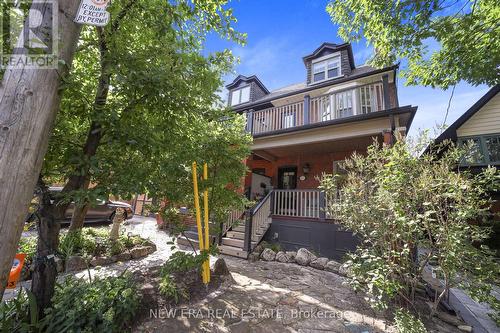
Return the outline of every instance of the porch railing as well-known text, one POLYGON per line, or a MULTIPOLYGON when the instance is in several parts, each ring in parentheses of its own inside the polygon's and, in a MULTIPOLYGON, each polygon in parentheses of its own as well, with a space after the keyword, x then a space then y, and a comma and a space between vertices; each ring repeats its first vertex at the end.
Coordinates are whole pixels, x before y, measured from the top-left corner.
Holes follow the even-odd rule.
POLYGON ((260 110, 247 112, 247 130, 256 135, 297 127, 309 124, 318 123, 358 115, 367 114, 380 111, 386 109, 386 105, 389 106, 388 98, 384 92, 384 83, 378 82, 346 90, 332 93, 312 98, 305 96, 304 101, 294 103, 260 110))
POLYGON ((237 209, 239 210, 234 210, 229 213, 226 222, 223 223, 222 228, 222 234, 224 235, 230 228, 234 226, 237 221, 241 221, 244 217, 244 210, 242 209, 237 209))
POLYGON ((253 248, 253 244, 258 244, 263 237, 268 228, 271 223, 271 204, 272 192, 269 192, 257 205, 250 209, 245 212, 246 220, 245 227, 244 250, 250 252, 253 248))
POLYGON ((273 190, 274 195, 273 200, 272 214, 276 216, 295 217, 317 219, 333 219, 334 217, 329 213, 327 208, 334 201, 339 200, 337 196, 329 195, 322 191, 317 189, 306 189, 302 190, 273 190))

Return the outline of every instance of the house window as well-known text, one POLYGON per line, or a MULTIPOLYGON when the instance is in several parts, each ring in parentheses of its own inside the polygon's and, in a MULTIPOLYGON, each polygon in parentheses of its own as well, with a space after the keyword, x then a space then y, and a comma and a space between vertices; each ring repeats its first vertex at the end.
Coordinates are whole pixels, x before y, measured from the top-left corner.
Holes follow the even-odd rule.
POLYGON ((500 164, 500 134, 494 134, 496 135, 475 136, 477 137, 461 138, 459 140, 459 145, 469 144, 470 145, 469 149, 466 154, 462 157, 461 165, 483 165, 500 164))
POLYGON ((232 106, 248 102, 250 99, 250 86, 246 86, 246 87, 236 90, 233 91, 231 97, 231 106, 232 106))
POLYGON ((335 78, 341 76, 340 56, 335 56, 335 57, 321 61, 312 63, 312 66, 313 82, 320 82, 329 79, 335 78))

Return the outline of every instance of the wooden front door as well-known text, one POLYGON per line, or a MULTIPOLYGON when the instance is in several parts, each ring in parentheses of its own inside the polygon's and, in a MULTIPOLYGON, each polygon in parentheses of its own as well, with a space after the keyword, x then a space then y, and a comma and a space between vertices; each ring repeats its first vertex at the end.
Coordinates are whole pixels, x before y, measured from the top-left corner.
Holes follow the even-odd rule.
POLYGON ((297 167, 283 167, 278 169, 278 189, 296 189, 297 181, 297 167))
MULTIPOLYGON (((296 189, 297 183, 297 167, 284 167, 278 169, 278 189, 287 190, 292 190, 296 189)), ((279 206, 281 210, 277 214, 286 215, 292 215, 296 208, 296 201, 292 191, 284 191, 280 196, 280 198, 283 202, 279 206)))

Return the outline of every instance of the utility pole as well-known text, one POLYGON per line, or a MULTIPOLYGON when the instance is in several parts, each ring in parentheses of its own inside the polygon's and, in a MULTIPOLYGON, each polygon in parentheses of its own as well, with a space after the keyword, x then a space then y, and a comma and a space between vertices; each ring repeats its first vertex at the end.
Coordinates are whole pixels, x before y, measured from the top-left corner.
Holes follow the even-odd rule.
MULTIPOLYGON (((29 36, 36 30, 38 39, 45 44, 55 42, 53 49, 56 63, 51 66, 35 68, 25 64, 12 64, 7 67, 0 88, 0 299, 7 284, 9 273, 21 234, 29 206, 47 148, 52 127, 59 107, 60 99, 59 89, 61 81, 67 74, 75 51, 80 32, 81 26, 73 22, 81 0, 33 0, 28 18, 24 24, 21 36, 29 36)), ((26 55, 31 51, 26 45, 26 38, 20 38, 15 48, 19 54, 26 55)))

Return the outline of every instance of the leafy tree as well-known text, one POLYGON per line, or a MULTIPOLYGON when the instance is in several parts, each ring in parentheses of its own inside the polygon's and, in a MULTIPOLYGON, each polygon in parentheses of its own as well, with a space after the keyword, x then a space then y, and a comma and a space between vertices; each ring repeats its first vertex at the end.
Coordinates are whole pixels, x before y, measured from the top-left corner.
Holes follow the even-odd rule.
MULTIPOLYGON (((45 161, 40 182, 43 195, 40 215, 38 253, 41 258, 56 252, 59 227, 55 220, 61 218, 70 201, 75 201, 76 207, 72 222, 72 229, 80 229, 87 209, 99 197, 106 197, 111 194, 127 197, 134 193, 161 194, 166 191, 155 183, 171 177, 170 170, 178 168, 182 151, 191 149, 199 132, 208 137, 213 134, 222 115, 217 91, 221 85, 221 75, 231 68, 233 56, 226 51, 204 56, 201 51, 205 36, 211 32, 242 43, 244 37, 233 30, 231 23, 235 20, 230 10, 224 10, 225 0, 197 1, 123 0, 113 2, 110 9, 112 20, 105 28, 84 27, 70 76, 65 78, 64 91, 61 107, 45 161), (60 195, 53 197, 42 184, 55 181, 63 183, 64 187, 60 195)), ((33 279, 33 289, 42 310, 49 304, 55 278, 55 268, 48 260, 38 260, 33 279)), ((237 125, 227 125, 225 135, 229 137, 244 136, 237 125)), ((242 155, 225 156, 240 161, 242 155)), ((238 122, 234 116, 227 123, 238 122)))
POLYGON ((419 157, 415 152, 422 146, 401 140, 391 147, 385 146, 381 147, 376 143, 369 147, 366 156, 355 154, 345 162, 347 176, 339 189, 334 176, 325 176, 321 186, 332 195, 339 193, 340 199, 329 206, 329 212, 338 217, 339 223, 359 235, 362 241, 355 252, 350 254, 347 263, 351 272, 351 284, 356 289, 366 291, 374 307, 385 308, 393 298, 400 304, 411 309, 414 304, 416 290, 425 270, 432 264, 440 279, 444 280, 444 287, 434 302, 434 310, 451 287, 461 286, 468 290, 472 296, 481 301, 489 301, 496 310, 500 310, 500 304, 491 293, 492 283, 497 282, 500 267, 487 247, 481 244, 488 236, 489 230, 474 223, 490 217, 488 209, 491 203, 488 194, 492 187, 500 188, 500 176, 496 168, 489 168, 479 175, 474 176, 465 171, 457 170, 457 162, 465 151, 452 146, 437 160, 434 152, 419 157))
POLYGON ((407 84, 447 88, 463 80, 473 85, 486 84, 491 86, 499 83, 499 74, 498 65, 500 61, 500 7, 497 0, 427 0, 405 1, 363 0, 331 0, 326 8, 334 23, 341 25, 337 33, 346 41, 359 41, 363 36, 376 52, 370 63, 378 67, 389 65, 401 60, 407 61, 407 69, 401 72, 407 84), (437 42, 439 46, 438 50, 428 50, 431 42, 437 42))

